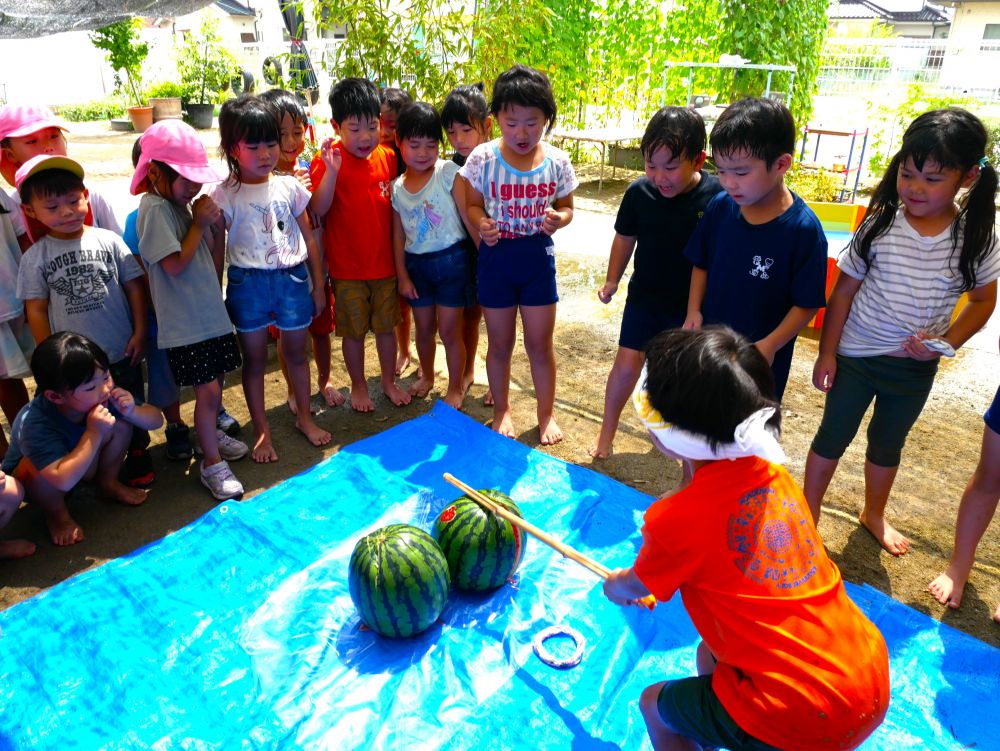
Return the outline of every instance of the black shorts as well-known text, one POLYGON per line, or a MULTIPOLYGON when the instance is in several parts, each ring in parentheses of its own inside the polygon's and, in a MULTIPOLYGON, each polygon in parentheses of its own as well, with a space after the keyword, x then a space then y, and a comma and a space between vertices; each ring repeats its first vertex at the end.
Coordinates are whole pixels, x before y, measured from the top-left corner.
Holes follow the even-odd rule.
POLYGON ((674 315, 666 312, 650 310, 631 301, 626 299, 620 330, 619 345, 621 347, 638 351, 644 351, 650 340, 659 333, 668 329, 682 327, 685 318, 684 314, 674 315))
POLYGON ((207 384, 222 374, 234 371, 243 365, 235 333, 230 333, 225 335, 184 346, 167 349, 166 352, 171 371, 177 384, 183 386, 197 386, 207 384))

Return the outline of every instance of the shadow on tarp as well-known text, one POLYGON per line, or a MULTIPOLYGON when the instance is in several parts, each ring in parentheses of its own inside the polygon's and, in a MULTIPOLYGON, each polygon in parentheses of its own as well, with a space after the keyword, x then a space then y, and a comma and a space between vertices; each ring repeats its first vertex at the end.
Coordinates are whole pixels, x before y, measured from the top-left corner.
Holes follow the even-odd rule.
MULTIPOLYGON (((525 517, 610 567, 627 566, 634 559, 641 516, 652 499, 588 469, 569 465, 494 433, 439 403, 430 413, 345 448, 336 456, 244 503, 227 503, 159 542, 80 575, 0 614, 0 745, 13 750, 174 748, 347 749, 562 749, 649 748, 635 700, 649 683, 693 674, 697 636, 677 597, 651 611, 613 606, 603 595, 596 576, 531 540, 516 581, 489 595, 453 595, 438 625, 415 639, 391 642, 362 631, 347 589, 348 562, 357 539, 379 527, 404 521, 429 529, 437 515, 458 493, 440 477, 447 470, 475 487, 498 487, 517 500, 525 517), (531 651, 533 635, 553 624, 572 625, 587 641, 582 664, 565 672, 545 666, 531 651)), ((990 723, 1000 689, 1000 652, 865 587, 848 586, 851 596, 884 632, 890 646, 893 698, 886 722, 863 749, 996 747, 990 723)))

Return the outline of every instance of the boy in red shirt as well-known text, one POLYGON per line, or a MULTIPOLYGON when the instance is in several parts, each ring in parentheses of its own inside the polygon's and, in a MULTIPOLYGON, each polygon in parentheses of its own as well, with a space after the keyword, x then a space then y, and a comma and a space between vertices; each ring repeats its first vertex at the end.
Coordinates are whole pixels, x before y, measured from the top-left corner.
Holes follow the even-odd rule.
POLYGON ((394 150, 380 144, 379 124, 380 104, 378 91, 372 82, 359 78, 345 78, 332 88, 329 97, 333 125, 340 138, 338 142, 326 138, 309 170, 314 190, 311 207, 324 221, 323 242, 327 263, 334 288, 335 334, 341 338, 345 362, 351 381, 351 406, 358 412, 373 412, 374 405, 369 394, 364 370, 364 340, 369 330, 374 331, 383 391, 396 407, 408 404, 412 398, 395 380, 396 341, 393 330, 400 319, 391 237, 391 183, 398 173, 394 150))
POLYGON ((884 719, 890 697, 887 649, 880 633, 848 598, 838 569, 828 558, 800 489, 781 465, 785 457, 777 441, 780 415, 769 364, 749 340, 723 326, 696 330, 671 330, 658 335, 648 344, 646 365, 633 400, 654 444, 664 455, 693 463, 695 476, 688 487, 653 503, 646 512, 642 546, 632 568, 615 570, 603 586, 607 597, 618 604, 630 604, 650 594, 665 602, 679 589, 686 609, 703 640, 697 650, 698 676, 652 684, 641 693, 640 706, 654 749, 728 748, 733 751, 853 749, 864 741, 884 719))

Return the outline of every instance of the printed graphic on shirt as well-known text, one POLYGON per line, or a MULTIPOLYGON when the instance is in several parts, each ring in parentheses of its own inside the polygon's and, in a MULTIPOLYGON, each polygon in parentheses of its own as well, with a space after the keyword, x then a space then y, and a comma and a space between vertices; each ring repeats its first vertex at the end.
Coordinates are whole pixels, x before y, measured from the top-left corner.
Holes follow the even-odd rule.
POLYGON ((114 273, 108 270, 116 265, 112 255, 109 251, 81 249, 77 251, 67 252, 51 260, 44 269, 43 274, 48 286, 63 298, 66 314, 73 315, 101 309, 108 294, 108 281, 114 277, 114 273))
POLYGON ((435 212, 432 205, 428 201, 424 201, 424 203, 413 211, 415 221, 417 228, 417 236, 414 244, 419 244, 425 241, 427 235, 440 225, 442 221, 442 217, 435 212))
POLYGON ((489 180, 489 197, 498 202, 498 214, 494 217, 501 237, 507 239, 540 233, 546 210, 552 203, 556 195, 557 185, 556 181, 537 183, 516 182, 512 183, 489 180))
POLYGON ((729 517, 727 536, 727 547, 734 554, 733 561, 744 577, 772 591, 793 590, 805 583, 816 573, 814 541, 806 521, 807 515, 797 500, 786 496, 777 496, 774 487, 752 490, 739 501, 740 512, 729 517))
POLYGON ((262 215, 259 230, 266 238, 263 244, 267 247, 265 258, 267 265, 282 268, 295 265, 295 258, 298 253, 298 226, 291 205, 285 201, 272 201, 266 206, 251 202, 250 206, 262 215))
POLYGON ((763 258, 756 254, 753 258, 754 267, 750 271, 750 275, 765 280, 769 279, 768 271, 774 263, 773 258, 763 258))
POLYGON ((391 189, 392 181, 380 180, 378 183, 379 189, 384 199, 391 199, 391 189))

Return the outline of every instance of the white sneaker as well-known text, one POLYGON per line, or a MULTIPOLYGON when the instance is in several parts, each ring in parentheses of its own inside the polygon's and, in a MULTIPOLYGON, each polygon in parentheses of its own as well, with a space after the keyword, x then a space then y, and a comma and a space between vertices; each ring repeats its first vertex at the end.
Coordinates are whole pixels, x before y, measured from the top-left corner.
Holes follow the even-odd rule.
MULTIPOLYGON (((220 457, 227 461, 236 461, 245 457, 249 452, 249 447, 243 442, 233 438, 228 435, 220 429, 216 432, 220 457)), ((200 441, 195 432, 195 450, 198 456, 203 456, 204 452, 200 444, 200 441)))
POLYGON ((222 501, 242 497, 244 490, 242 485, 232 472, 227 461, 223 461, 206 468, 202 462, 200 469, 200 478, 202 483, 216 499, 222 501))

